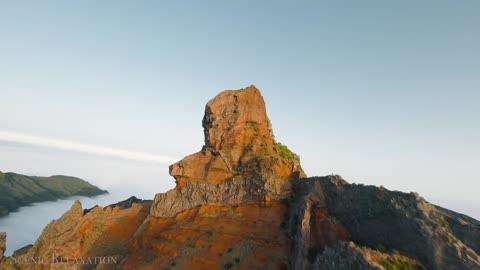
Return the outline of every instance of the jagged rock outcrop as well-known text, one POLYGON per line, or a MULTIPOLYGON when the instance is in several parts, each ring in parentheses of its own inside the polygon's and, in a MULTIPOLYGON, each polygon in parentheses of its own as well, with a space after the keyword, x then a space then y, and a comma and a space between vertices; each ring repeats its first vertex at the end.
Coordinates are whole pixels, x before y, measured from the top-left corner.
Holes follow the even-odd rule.
POLYGON ((6 244, 7 236, 5 232, 0 232, 0 259, 2 259, 5 251, 6 249, 6 244))
POLYGON ((194 208, 203 205, 213 204, 222 205, 257 204, 261 205, 266 203, 266 192, 264 188, 264 183, 256 179, 249 178, 247 179, 240 177, 234 177, 220 184, 215 184, 204 181, 186 182, 182 188, 178 188, 161 195, 158 195, 155 201, 156 207, 152 207, 151 212, 152 216, 159 217, 169 217, 174 216, 182 211, 194 208))
MULTIPOLYGON (((395 249, 418 258, 429 269, 480 269, 480 257, 468 246, 460 241, 452 232, 449 225, 434 211, 434 207, 415 193, 408 193, 396 192, 372 186, 356 185, 351 185, 338 176, 307 178, 296 181, 295 185, 312 185, 308 182, 318 182, 322 188, 315 191, 324 194, 318 197, 324 196, 328 212, 347 229, 353 242, 369 246, 376 246, 380 245, 389 249, 395 249)), ((478 237, 469 241, 478 241, 478 237)))
POLYGON ((358 246, 351 242, 340 241, 334 244, 334 245, 326 247, 322 254, 318 256, 313 266, 313 269, 320 270, 367 270, 400 269, 425 270, 424 266, 414 259, 398 254, 390 254, 373 250, 368 248, 358 246))
POLYGON ((43 231, 41 235, 33 246, 15 254, 14 259, 19 263, 15 266, 19 269, 92 269, 103 263, 104 265, 96 269, 113 269, 119 264, 126 254, 127 244, 148 215, 151 205, 151 201, 144 201, 134 198, 130 198, 125 201, 103 208, 98 206, 88 210, 84 210, 80 201, 76 201, 69 210, 60 218, 51 222, 43 231), (21 263, 32 259, 30 258, 40 258, 42 259, 30 264, 21 263), (109 264, 105 265, 106 260, 109 264))
POLYGON ((264 100, 259 90, 254 85, 238 90, 229 90, 221 93, 207 103, 203 120, 205 143, 202 151, 189 156, 170 167, 170 173, 176 179, 180 186, 186 181, 206 181, 214 183, 222 182, 238 174, 246 174, 269 175, 287 178, 304 175, 297 156, 285 147, 275 141, 270 121, 267 115, 264 100))
POLYGON ((469 247, 465 245, 454 236, 447 225, 443 223, 439 216, 435 214, 434 207, 415 193, 392 192, 382 188, 360 185, 350 185, 343 181, 326 181, 325 190, 328 195, 328 209, 350 232, 353 240, 359 243, 379 243, 390 248, 394 248, 409 254, 414 254, 430 269, 480 269, 480 257, 469 247))
POLYGON ((325 270, 381 270, 384 268, 376 262, 368 259, 366 253, 362 249, 358 247, 352 242, 339 242, 334 245, 326 248, 320 256, 318 256, 312 269, 325 270))
POLYGON ((14 260, 12 258, 3 256, 5 251, 6 251, 7 239, 7 234, 4 232, 0 232, 0 270, 15 270, 17 269, 14 264, 14 260))
POLYGON ((320 181, 312 181, 308 179, 300 179, 293 187, 293 193, 291 198, 287 202, 289 206, 289 226, 293 241, 293 269, 311 269, 316 253, 333 244, 341 240, 345 241, 350 239, 348 232, 344 227, 333 219, 328 212, 326 198, 320 181))
POLYGON ((138 198, 134 196, 131 196, 131 197, 123 201, 115 203, 108 206, 107 207, 113 208, 118 207, 122 209, 126 209, 130 208, 136 204, 149 203, 152 201, 148 200, 143 200, 138 198))
POLYGON ((472 249, 478 254, 480 255, 480 221, 474 219, 465 215, 457 213, 453 211, 443 208, 439 206, 434 206, 434 210, 437 215, 439 220, 446 228, 452 232, 454 236, 458 238, 463 243, 472 249))
POLYGON ((205 144, 201 151, 189 156, 170 166, 170 174, 176 179, 177 185, 175 189, 164 194, 158 194, 155 199, 151 214, 156 217, 171 217, 187 209, 208 204, 234 205, 256 201, 262 201, 271 199, 278 200, 289 196, 291 189, 290 179, 303 177, 304 173, 300 165, 299 157, 293 153, 285 146, 275 141, 271 125, 266 113, 265 103, 259 90, 254 85, 243 89, 234 91, 230 90, 223 92, 207 103, 203 123, 205 139, 205 144))
POLYGON ((25 254, 30 251, 33 246, 34 245, 30 244, 28 245, 23 247, 19 249, 15 250, 12 256, 15 257, 19 257, 25 254))

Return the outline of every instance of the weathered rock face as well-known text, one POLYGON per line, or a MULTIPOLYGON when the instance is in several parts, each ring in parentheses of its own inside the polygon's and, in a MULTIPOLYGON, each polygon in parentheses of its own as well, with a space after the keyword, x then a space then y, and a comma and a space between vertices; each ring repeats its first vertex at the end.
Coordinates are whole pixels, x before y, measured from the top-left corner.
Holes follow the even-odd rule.
POLYGON ((223 92, 207 103, 203 123, 205 139, 205 144, 201 151, 186 157, 182 160, 170 166, 170 174, 177 180, 177 187, 173 190, 164 194, 158 194, 151 212, 154 217, 171 217, 184 210, 203 205, 210 204, 235 205, 245 203, 253 199, 262 201, 272 199, 278 200, 289 196, 291 189, 290 179, 304 177, 298 156, 293 153, 285 146, 275 141, 269 120, 266 113, 265 103, 259 90, 254 85, 243 89, 234 91, 230 90, 223 92))
POLYGON ((317 258, 313 267, 314 269, 323 270, 381 270, 384 268, 377 263, 368 259, 365 253, 362 249, 358 247, 352 242, 337 242, 334 246, 326 248, 321 255, 317 258))
POLYGON ((238 166, 242 165, 241 158, 249 151, 259 153, 258 149, 245 149, 250 145, 251 147, 256 146, 260 148, 260 143, 268 143, 271 147, 274 143, 274 138, 266 112, 265 102, 258 89, 254 85, 247 88, 235 91, 227 91, 223 92, 207 103, 203 123, 205 138, 205 147, 219 153, 226 161, 231 166, 238 166))
POLYGON ((6 240, 7 236, 5 232, 0 232, 0 259, 3 258, 4 253, 6 249, 6 240))
POLYGON ((326 198, 320 181, 312 181, 309 179, 301 179, 294 185, 292 197, 287 202, 290 210, 288 223, 293 239, 293 262, 294 269, 311 269, 313 263, 315 258, 312 253, 313 251, 318 252, 322 251, 325 247, 329 246, 341 240, 346 241, 350 239, 349 233, 342 225, 337 223, 334 219, 328 212, 326 198))
MULTIPOLYGON (((323 193, 323 197, 329 213, 348 230, 352 240, 356 243, 368 246, 383 246, 389 249, 395 249, 418 258, 429 269, 480 269, 480 257, 468 246, 459 240, 451 229, 449 223, 436 213, 433 206, 415 193, 406 193, 390 191, 385 189, 372 186, 356 185, 351 185, 337 176, 303 179, 293 185, 311 185, 311 181, 321 184, 321 189, 317 188, 317 192, 323 193)), ((479 242, 478 237, 471 235, 464 243, 479 242)))
POLYGON ((80 202, 76 201, 71 208, 59 219, 51 222, 44 230, 34 245, 21 252, 17 253, 15 257, 18 263, 16 267, 21 270, 26 269, 92 269, 97 266, 97 269, 113 269, 123 258, 126 254, 127 244, 148 215, 151 201, 142 201, 135 198, 130 199, 108 207, 96 207, 84 211, 80 202), (27 261, 31 258, 43 258, 35 263, 29 264, 19 263, 27 261), (109 264, 101 267, 97 265, 108 260, 109 264))
POLYGON ((435 213, 438 215, 439 219, 443 225, 450 229, 453 234, 466 245, 473 249, 477 254, 480 254, 480 221, 474 219, 465 215, 460 214, 455 212, 438 206, 434 206, 435 213))
POLYGON ((15 266, 15 264, 14 260, 10 257, 8 257, 4 256, 4 252, 6 251, 6 247, 7 235, 5 232, 0 232, 0 270, 15 270, 19 269, 15 266))
POLYGON ((285 220, 287 208, 281 202, 272 202, 267 205, 258 205, 254 204, 234 206, 208 205, 190 209, 182 212, 174 217, 162 218, 149 217, 139 231, 130 248, 130 254, 120 269, 194 269, 198 270, 223 269, 288 269, 291 242, 282 225, 285 220))
POLYGON ((220 205, 259 204, 265 204, 266 199, 265 195, 265 191, 261 182, 254 179, 245 179, 240 177, 236 178, 234 177, 220 184, 215 184, 205 181, 186 182, 184 186, 180 189, 175 189, 164 194, 157 195, 155 202, 156 206, 151 209, 152 216, 159 217, 171 217, 183 211, 203 205, 213 204, 220 205))
POLYGON ((409 269, 424 270, 425 268, 417 261, 411 258, 398 254, 390 254, 373 250, 368 248, 358 246, 351 242, 346 242, 340 241, 326 248, 321 255, 317 257, 312 269, 323 270, 372 270, 395 269, 409 269))
POLYGON ((13 257, 17 257, 21 256, 25 254, 29 251, 30 251, 31 248, 33 248, 33 245, 31 244, 28 245, 14 251, 13 256, 13 257))
POLYGON ((234 91, 230 90, 223 92, 207 103, 203 123, 205 139, 205 144, 202 151, 187 157, 170 167, 170 173, 181 185, 186 181, 206 181, 216 183, 224 181, 235 175, 265 171, 265 173, 287 178, 304 174, 300 166, 298 157, 283 146, 275 142, 270 122, 266 113, 265 103, 259 90, 254 85, 243 89, 234 91))

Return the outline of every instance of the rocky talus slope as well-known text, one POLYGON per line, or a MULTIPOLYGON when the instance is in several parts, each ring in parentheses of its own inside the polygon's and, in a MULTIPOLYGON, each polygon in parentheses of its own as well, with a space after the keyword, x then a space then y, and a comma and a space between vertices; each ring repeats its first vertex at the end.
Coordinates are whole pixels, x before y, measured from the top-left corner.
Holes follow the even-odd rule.
MULTIPOLYGON (((157 195, 153 202, 131 199, 113 206, 83 210, 78 202, 62 217, 48 226, 34 245, 16 253, 14 257, 1 259, 0 269, 250 269, 431 269, 435 270, 454 269, 480 269, 479 247, 480 239, 480 223, 474 219, 428 203, 417 194, 391 191, 379 187, 349 184, 339 176, 306 177, 301 167, 299 157, 275 140, 262 95, 256 87, 251 86, 240 90, 223 92, 207 103, 203 121, 205 144, 201 150, 170 166, 170 174, 175 178, 177 185, 174 189, 157 195), (57 258, 46 263, 29 265, 17 263, 30 257, 57 258), (78 260, 98 257, 115 259, 91 264, 82 263, 78 260)), ((0 234, 0 249, 3 240, 0 234)))

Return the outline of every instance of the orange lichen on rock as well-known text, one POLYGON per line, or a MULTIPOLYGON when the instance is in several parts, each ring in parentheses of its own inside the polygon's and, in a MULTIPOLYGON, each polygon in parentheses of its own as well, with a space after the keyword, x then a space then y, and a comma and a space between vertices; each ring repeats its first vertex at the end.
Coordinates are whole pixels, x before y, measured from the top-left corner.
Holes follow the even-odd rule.
POLYGON ((348 231, 341 224, 337 222, 331 217, 326 208, 315 208, 313 210, 311 232, 311 245, 323 249, 326 245, 331 245, 338 241, 349 241, 350 237, 348 231))
POLYGON ((130 255, 121 269, 161 269, 175 265, 182 269, 218 269, 230 264, 237 269, 257 269, 264 265, 271 268, 278 268, 282 264, 288 264, 290 245, 290 241, 281 228, 287 208, 279 202, 275 202, 266 207, 255 205, 242 205, 231 207, 215 205, 209 205, 187 210, 172 218, 157 218, 151 217, 141 230, 130 248, 130 255))
POLYGON ((229 178, 233 177, 233 173, 227 166, 224 160, 218 155, 209 150, 205 150, 186 157, 179 162, 171 166, 170 174, 175 176, 181 176, 178 184, 182 184, 186 181, 199 181, 208 179, 208 181, 216 183, 221 182, 229 178))
MULTIPOLYGON (((83 262, 79 262, 82 258, 87 258, 103 256, 110 256, 115 257, 118 264, 126 253, 127 244, 142 223, 148 215, 151 202, 149 201, 134 203, 129 208, 123 208, 119 206, 97 207, 85 212, 78 200, 68 212, 67 212, 59 219, 51 222, 45 229, 35 244, 29 251, 17 258, 19 260, 31 258, 44 258, 41 263, 30 265, 28 269, 62 269, 68 266, 68 269, 82 269, 86 267, 83 262), (77 260, 78 263, 70 263, 77 260)), ((89 266, 95 266, 95 264, 89 266)))

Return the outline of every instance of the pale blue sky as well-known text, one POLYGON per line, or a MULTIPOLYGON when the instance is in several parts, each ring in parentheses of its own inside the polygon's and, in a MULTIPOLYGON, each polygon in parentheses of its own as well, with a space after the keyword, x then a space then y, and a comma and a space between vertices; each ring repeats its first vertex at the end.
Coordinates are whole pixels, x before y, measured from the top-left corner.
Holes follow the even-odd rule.
MULTIPOLYGON (((478 169, 480 165, 480 29, 480 2, 473 1, 324 1, 23 1, 0 1, 0 131, 165 156, 176 159, 199 150, 204 142, 201 124, 205 103, 223 89, 239 89, 253 83, 263 92, 277 139, 299 154, 308 175, 340 174, 350 182, 373 184, 404 191, 416 191, 432 201, 479 216, 473 209, 480 208, 478 169)), ((2 143, 0 150, 10 155, 1 157, 0 170, 42 174, 74 173, 100 185, 114 182, 112 174, 140 175, 145 178, 157 178, 152 165, 133 165, 129 173, 125 172, 125 160, 113 166, 110 159, 106 171, 99 163, 87 162, 89 155, 80 155, 86 163, 78 162, 76 154, 39 148, 27 151, 15 144, 2 143), (142 166, 149 166, 150 175, 141 174, 142 166)), ((172 179, 166 176, 166 165, 160 164, 162 172, 156 180, 163 183, 157 192, 172 186, 172 179)))

